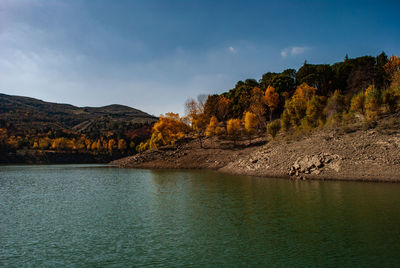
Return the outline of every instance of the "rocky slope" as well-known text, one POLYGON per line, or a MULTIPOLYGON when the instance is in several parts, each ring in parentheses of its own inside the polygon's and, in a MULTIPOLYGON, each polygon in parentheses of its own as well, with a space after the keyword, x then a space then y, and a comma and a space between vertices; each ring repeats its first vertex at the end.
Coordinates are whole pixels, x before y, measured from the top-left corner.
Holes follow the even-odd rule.
POLYGON ((263 145, 246 146, 249 141, 243 141, 236 147, 229 141, 210 140, 206 141, 206 148, 200 148, 196 140, 184 141, 174 147, 166 147, 162 148, 112 162, 112 163, 121 167, 148 168, 200 168, 217 170, 223 172, 268 177, 277 177, 299 179, 324 179, 347 180, 380 181, 400 182, 400 117, 398 113, 397 115, 381 119, 376 126, 361 124, 343 127, 327 128, 296 136, 281 136, 263 145))

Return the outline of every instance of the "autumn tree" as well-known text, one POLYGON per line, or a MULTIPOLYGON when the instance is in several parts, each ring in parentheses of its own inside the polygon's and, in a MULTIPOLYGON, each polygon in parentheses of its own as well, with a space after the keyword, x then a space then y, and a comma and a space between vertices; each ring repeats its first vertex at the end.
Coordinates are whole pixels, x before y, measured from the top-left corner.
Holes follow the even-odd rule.
POLYGON ((127 148, 127 144, 125 140, 123 139, 119 139, 118 142, 118 150, 121 152, 125 152, 127 148))
POLYGON ((393 54, 393 56, 389 58, 388 62, 385 64, 384 68, 387 73, 391 78, 395 72, 400 72, 400 55, 398 56, 394 56, 393 54))
POLYGON ((58 150, 65 150, 72 149, 72 145, 73 146, 70 140, 66 139, 68 138, 60 137, 62 138, 57 138, 53 140, 53 142, 51 146, 51 149, 58 150))
POLYGON ((279 101, 279 94, 276 92, 274 87, 270 86, 268 86, 264 96, 264 101, 267 106, 268 106, 270 114, 270 121, 272 121, 272 116, 273 112, 277 107, 278 109, 279 101))
POLYGON ((236 144, 236 140, 240 137, 241 131, 241 120, 239 119, 229 119, 227 123, 227 132, 230 137, 234 142, 235 146, 236 144))
POLYGON ((375 87, 371 85, 366 89, 365 94, 365 110, 366 116, 368 120, 372 120, 376 119, 380 112, 382 100, 380 91, 375 87))
POLYGON ((198 96, 198 102, 193 99, 188 99, 185 104, 185 110, 187 117, 188 117, 191 124, 192 128, 195 132, 200 144, 201 149, 203 146, 202 140, 205 129, 208 123, 206 115, 204 113, 204 106, 205 102, 203 101, 203 97, 199 97, 203 95, 198 96))
POLYGON ((205 133, 206 136, 209 137, 214 137, 212 136, 216 135, 216 129, 218 126, 218 121, 216 117, 214 116, 212 116, 209 123, 206 128, 205 133))
POLYGON ((217 103, 216 114, 218 120, 221 121, 225 121, 227 120, 230 113, 231 107, 231 105, 229 99, 223 96, 219 96, 217 103))
POLYGON ((259 87, 255 87, 252 91, 251 96, 251 103, 249 109, 249 111, 253 113, 257 118, 257 126, 255 126, 259 129, 265 128, 265 121, 266 106, 263 100, 264 98, 264 93, 259 87))
POLYGON ((45 137, 47 138, 43 138, 39 139, 38 146, 40 149, 44 150, 48 149, 50 145, 50 141, 49 138, 45 137))
POLYGON ((114 151, 116 147, 116 142, 115 140, 111 138, 111 139, 108 140, 108 150, 111 155, 113 151, 114 151))
POLYGON ((305 118, 308 122, 308 124, 312 127, 316 127, 323 124, 325 120, 324 112, 325 104, 325 97, 316 95, 315 94, 307 104, 306 116, 305 118))
POLYGON ((226 134, 226 128, 224 126, 220 125, 218 125, 215 129, 215 134, 219 137, 220 137, 226 134))
POLYGON ((250 140, 250 145, 251 143, 251 138, 254 133, 255 133, 258 122, 257 116, 253 113, 248 111, 248 112, 245 113, 244 122, 245 129, 248 136, 250 140))
POLYGON ((299 126, 302 120, 306 115, 307 109, 307 105, 316 92, 316 88, 310 86, 304 83, 297 87, 295 92, 290 100, 286 101, 285 108, 286 112, 291 124, 295 126, 299 126))
POLYGON ((147 147, 151 149, 156 148, 163 145, 174 144, 178 140, 184 137, 188 130, 188 125, 184 124, 182 120, 179 116, 179 114, 171 113, 166 113, 165 116, 160 116, 159 120, 154 124, 151 137, 148 146, 144 144, 143 147, 145 148, 147 147))
POLYGON ((85 140, 85 138, 86 137, 82 136, 76 141, 76 150, 80 151, 84 151, 86 147, 85 140))
POLYGON ((360 92, 352 97, 351 101, 350 108, 351 111, 359 114, 364 115, 364 111, 365 95, 363 91, 360 92))
POLYGON ((148 141, 142 142, 138 145, 136 147, 136 151, 139 153, 143 152, 149 149, 150 149, 150 139, 146 140, 148 141))
POLYGON ((218 121, 216 117, 214 116, 212 116, 208 125, 207 126, 205 133, 206 136, 211 137, 215 135, 215 131, 218 125, 218 121))
POLYGON ((389 88, 385 90, 382 94, 383 100, 383 102, 390 112, 395 112, 398 106, 399 106, 400 98, 400 55, 398 56, 392 56, 386 64, 385 66, 385 70, 387 74, 390 79, 390 84, 389 88))

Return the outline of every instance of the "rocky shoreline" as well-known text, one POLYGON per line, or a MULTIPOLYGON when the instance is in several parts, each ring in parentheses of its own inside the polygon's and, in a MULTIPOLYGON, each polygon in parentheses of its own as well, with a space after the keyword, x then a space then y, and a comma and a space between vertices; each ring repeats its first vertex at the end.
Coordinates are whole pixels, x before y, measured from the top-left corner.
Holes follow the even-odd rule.
POLYGON ((119 167, 134 168, 208 169, 233 174, 307 180, 342 180, 384 182, 400 182, 400 121, 396 116, 382 120, 372 127, 361 124, 343 127, 325 128, 306 134, 286 136, 282 135, 273 140, 266 140, 266 138, 259 138, 251 144, 244 139, 235 145, 228 140, 208 139, 204 142, 204 148, 200 148, 199 143, 192 138, 181 142, 175 146, 168 146, 111 162, 119 167))

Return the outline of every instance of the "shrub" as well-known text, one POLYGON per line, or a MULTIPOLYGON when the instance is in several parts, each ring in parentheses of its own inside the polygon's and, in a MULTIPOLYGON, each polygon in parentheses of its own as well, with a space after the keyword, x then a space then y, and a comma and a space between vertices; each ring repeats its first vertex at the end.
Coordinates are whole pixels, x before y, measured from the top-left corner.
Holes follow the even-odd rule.
POLYGON ((275 120, 267 125, 267 134, 271 135, 272 138, 275 138, 281 127, 281 123, 280 121, 282 120, 277 119, 279 120, 275 120))
POLYGON ((364 92, 359 92, 358 94, 354 95, 352 99, 351 98, 350 110, 356 113, 362 114, 363 116, 364 112, 364 107, 365 97, 364 92))
POLYGON ((311 99, 307 104, 306 116, 307 120, 311 127, 317 127, 317 126, 322 124, 325 120, 324 114, 323 112, 325 104, 325 98, 321 96, 314 95, 311 99))
POLYGON ((380 113, 380 110, 382 101, 381 99, 381 95, 378 89, 371 85, 366 89, 365 96, 365 102, 364 106, 365 112, 367 119, 372 120, 376 119, 378 114, 380 113))
POLYGON ((280 122, 281 123, 281 127, 283 131, 287 131, 289 129, 290 125, 290 118, 288 113, 286 109, 285 109, 282 114, 280 122))
POLYGON ((382 101, 383 103, 391 113, 395 112, 397 107, 398 96, 396 96, 395 91, 391 88, 382 92, 382 101))
POLYGON ((327 100, 327 104, 325 110, 326 117, 329 119, 330 118, 334 116, 339 115, 339 117, 344 110, 345 108, 345 96, 341 94, 340 90, 335 90, 334 94, 327 100))

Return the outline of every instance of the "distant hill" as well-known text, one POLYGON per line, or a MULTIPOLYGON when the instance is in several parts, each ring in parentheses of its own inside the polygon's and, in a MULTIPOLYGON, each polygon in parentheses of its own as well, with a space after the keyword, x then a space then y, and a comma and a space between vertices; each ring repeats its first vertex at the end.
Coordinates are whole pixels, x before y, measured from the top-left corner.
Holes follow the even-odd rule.
POLYGON ((32 132, 46 132, 50 130, 62 130, 82 133, 97 132, 103 132, 117 128, 123 124, 137 125, 153 123, 158 118, 139 110, 126 106, 114 104, 102 107, 77 107, 72 105, 47 102, 33 98, 0 94, 0 127, 6 127, 15 131, 27 133, 32 132))

